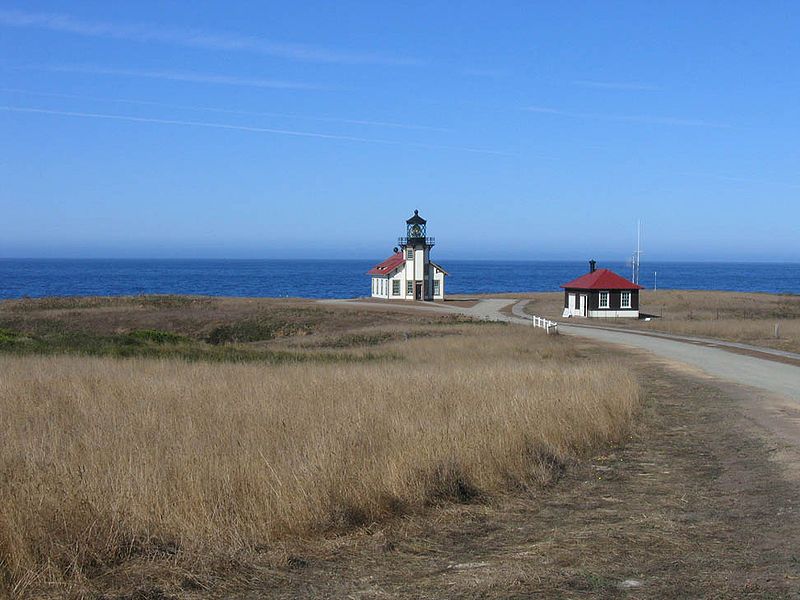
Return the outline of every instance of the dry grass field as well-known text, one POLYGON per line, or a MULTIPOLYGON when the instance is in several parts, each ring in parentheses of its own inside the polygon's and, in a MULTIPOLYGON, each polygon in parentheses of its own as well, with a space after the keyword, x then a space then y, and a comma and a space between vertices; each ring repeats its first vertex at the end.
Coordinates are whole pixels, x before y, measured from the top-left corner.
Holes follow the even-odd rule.
POLYGON ((199 570, 241 570, 259 553, 273 551, 289 541, 326 538, 401 516, 432 515, 443 506, 484 501, 516 491, 541 489, 557 480, 566 467, 626 438, 639 404, 639 386, 631 372, 610 359, 594 358, 576 367, 561 366, 577 353, 575 342, 498 324, 472 324, 454 318, 323 309, 301 302, 166 299, 80 300, 0 304, 0 319, 7 339, 0 347, 0 542, 0 589, 19 597, 61 596, 96 597, 139 577, 131 566, 144 563, 186 579, 199 570))
MULTIPOLYGON (((642 290, 640 300, 641 312, 654 316, 650 321, 623 319, 588 320, 587 323, 629 327, 639 329, 714 338, 745 343, 796 352, 800 352, 800 296, 731 292, 664 290, 642 290), (774 335, 777 324, 778 336, 774 335)), ((563 293, 543 293, 537 294, 519 295, 532 300, 526 308, 529 313, 559 319, 563 308, 563 293)))

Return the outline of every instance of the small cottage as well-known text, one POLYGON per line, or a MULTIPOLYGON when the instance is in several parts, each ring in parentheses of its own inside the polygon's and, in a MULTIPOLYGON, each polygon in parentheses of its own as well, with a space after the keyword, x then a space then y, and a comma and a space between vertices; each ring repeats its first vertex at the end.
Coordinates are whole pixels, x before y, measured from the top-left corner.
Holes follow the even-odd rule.
POLYGON ((639 318, 639 290, 644 288, 607 269, 596 269, 596 263, 593 259, 590 263, 590 272, 578 278, 560 286, 565 291, 563 317, 626 317, 639 318))
POLYGON ((399 238, 393 255, 371 269, 366 273, 372 277, 371 297, 376 298, 406 300, 443 300, 445 292, 444 286, 447 273, 444 268, 430 260, 430 252, 435 243, 435 238, 427 236, 426 222, 415 209, 413 216, 406 221, 406 236, 399 238))

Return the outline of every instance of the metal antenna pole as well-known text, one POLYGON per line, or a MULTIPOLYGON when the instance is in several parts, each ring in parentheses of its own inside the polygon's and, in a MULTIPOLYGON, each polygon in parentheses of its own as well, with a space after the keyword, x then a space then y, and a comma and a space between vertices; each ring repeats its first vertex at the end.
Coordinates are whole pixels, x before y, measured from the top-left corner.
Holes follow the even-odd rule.
POLYGON ((640 267, 641 245, 641 221, 637 219, 637 240, 636 263, 636 274, 635 283, 639 284, 640 280, 640 267))

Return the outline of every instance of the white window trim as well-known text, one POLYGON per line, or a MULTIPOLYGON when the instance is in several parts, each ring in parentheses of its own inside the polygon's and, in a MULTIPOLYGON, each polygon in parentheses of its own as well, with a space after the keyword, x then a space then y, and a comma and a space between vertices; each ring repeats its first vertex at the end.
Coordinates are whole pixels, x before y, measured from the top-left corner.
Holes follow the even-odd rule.
POLYGON ((610 309, 610 291, 600 291, 598 298, 598 309, 610 309), (602 303, 603 295, 604 293, 606 296, 606 303, 604 304, 602 303))
POLYGON ((632 292, 628 291, 621 291, 620 302, 620 309, 628 309, 632 308, 632 292), (626 295, 627 293, 627 304, 625 301, 626 295))

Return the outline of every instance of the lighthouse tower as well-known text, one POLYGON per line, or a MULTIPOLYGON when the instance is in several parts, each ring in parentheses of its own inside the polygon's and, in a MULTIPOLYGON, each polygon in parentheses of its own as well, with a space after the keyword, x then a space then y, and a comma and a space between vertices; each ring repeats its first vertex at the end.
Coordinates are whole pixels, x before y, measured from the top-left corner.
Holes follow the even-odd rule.
POLYGON ((372 275, 372 297, 388 299, 419 300, 444 300, 444 278, 448 273, 439 265, 430 260, 430 252, 435 243, 435 238, 427 236, 426 220, 419 215, 419 211, 415 210, 413 216, 406 221, 406 236, 398 238, 398 247, 393 255, 370 270, 367 274, 372 275))
POLYGON ((407 295, 411 292, 415 300, 433 300, 433 290, 430 261, 430 251, 435 244, 435 239, 426 235, 426 220, 419 215, 419 211, 415 210, 413 216, 406 221, 406 236, 398 239, 398 244, 406 260, 407 295))

